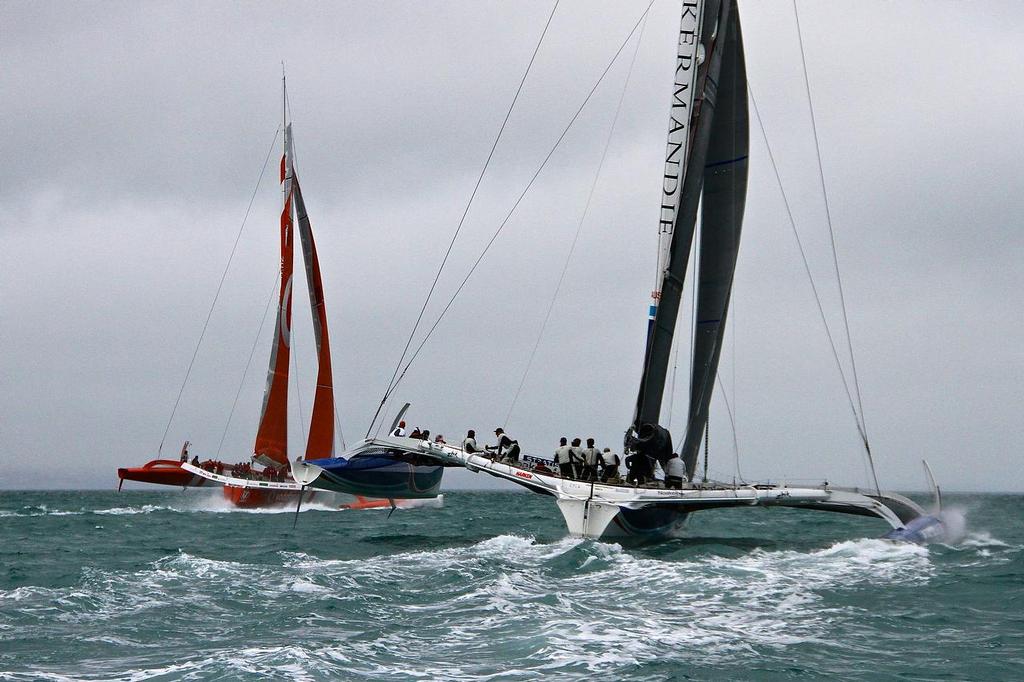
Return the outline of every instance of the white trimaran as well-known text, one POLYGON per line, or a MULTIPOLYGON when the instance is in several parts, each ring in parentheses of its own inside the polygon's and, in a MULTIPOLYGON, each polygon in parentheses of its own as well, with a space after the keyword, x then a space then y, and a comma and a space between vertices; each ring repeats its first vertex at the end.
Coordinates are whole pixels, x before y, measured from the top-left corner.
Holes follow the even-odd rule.
MULTIPOLYGON (((634 416, 625 439, 625 451, 646 457, 640 461, 665 463, 673 454, 670 433, 658 424, 685 277, 694 237, 698 205, 701 209, 701 234, 695 260, 696 309, 689 411, 685 436, 678 454, 685 467, 686 481, 679 490, 659 486, 616 485, 562 478, 545 467, 501 461, 444 444, 410 442, 404 438, 373 439, 374 443, 400 448, 414 447, 447 462, 495 476, 555 498, 572 535, 594 538, 615 535, 669 535, 679 528, 692 511, 729 507, 781 506, 880 517, 899 533, 930 518, 920 506, 903 496, 878 489, 839 488, 826 483, 814 486, 721 483, 709 480, 694 482, 699 449, 704 434, 721 351, 740 238, 748 171, 748 107, 746 74, 739 13, 733 0, 688 0, 683 3, 659 221, 658 288, 653 294, 644 364, 634 416)), ((870 453, 858 419, 868 458, 870 453)))

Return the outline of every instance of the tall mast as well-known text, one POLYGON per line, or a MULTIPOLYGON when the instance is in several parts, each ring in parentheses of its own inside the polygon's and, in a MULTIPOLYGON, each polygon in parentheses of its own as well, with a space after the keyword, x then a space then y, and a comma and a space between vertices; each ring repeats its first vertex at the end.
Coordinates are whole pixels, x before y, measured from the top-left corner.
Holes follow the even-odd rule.
POLYGON ((254 447, 254 455, 257 460, 283 465, 288 463, 287 442, 287 422, 293 263, 294 257, 292 203, 292 161, 290 157, 291 133, 287 123, 287 102, 285 77, 282 73, 282 117, 284 128, 284 147, 280 168, 280 178, 282 189, 282 211, 280 217, 280 290, 275 329, 259 426, 254 447))

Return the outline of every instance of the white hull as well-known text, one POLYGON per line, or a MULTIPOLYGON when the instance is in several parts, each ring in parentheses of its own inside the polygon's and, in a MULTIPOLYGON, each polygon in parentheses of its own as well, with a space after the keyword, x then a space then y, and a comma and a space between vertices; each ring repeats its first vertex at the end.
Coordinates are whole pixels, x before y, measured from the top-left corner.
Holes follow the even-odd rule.
POLYGON ((292 481, 271 481, 239 478, 215 473, 187 463, 182 463, 182 468, 196 475, 221 484, 242 488, 289 491, 298 492, 304 487, 299 483, 292 481))
POLYGON ((714 485, 688 486, 680 490, 587 482, 562 478, 550 473, 539 472, 526 466, 495 461, 477 454, 468 454, 453 446, 423 442, 421 450, 451 464, 460 464, 473 471, 491 475, 555 498, 571 535, 590 538, 641 535, 670 536, 682 529, 688 515, 694 511, 727 507, 759 507, 780 506, 879 517, 893 528, 901 528, 912 519, 924 513, 921 508, 905 497, 891 493, 876 494, 861 490, 824 485, 816 487, 791 487, 783 485, 714 485))

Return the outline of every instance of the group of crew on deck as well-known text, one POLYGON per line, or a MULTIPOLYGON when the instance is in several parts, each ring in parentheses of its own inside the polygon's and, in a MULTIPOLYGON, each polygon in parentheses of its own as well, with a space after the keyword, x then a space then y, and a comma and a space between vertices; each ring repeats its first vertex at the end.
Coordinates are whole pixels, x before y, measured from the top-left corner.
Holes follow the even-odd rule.
MULTIPOLYGON (((414 428, 411 433, 406 434, 406 423, 404 420, 399 422, 395 429, 389 434, 392 436, 403 437, 407 437, 419 440, 431 441, 431 435, 430 431, 426 429, 414 428)), ((437 434, 433 439, 434 443, 446 444, 443 434, 437 434)))
MULTIPOLYGON (((630 485, 647 485, 657 482, 654 475, 656 459, 641 452, 631 453, 623 462, 619 455, 607 447, 601 449, 595 446, 595 438, 588 438, 584 448, 582 438, 574 438, 571 443, 563 436, 553 458, 555 472, 549 471, 542 460, 534 460, 533 469, 540 473, 556 473, 563 478, 575 480, 601 482, 614 485, 621 483, 620 466, 624 463, 627 469, 626 483, 630 485)), ((494 446, 478 447, 475 430, 469 430, 462 444, 462 448, 465 452, 489 457, 512 464, 518 464, 521 452, 518 442, 506 434, 501 427, 494 431, 498 441, 494 446)), ((685 479, 685 467, 678 455, 673 454, 661 464, 664 473, 664 484, 666 488, 681 489, 685 479)))
MULTIPOLYGON (((567 479, 615 484, 621 483, 620 466, 624 463, 627 469, 626 484, 644 486, 656 483, 655 466, 659 462, 664 473, 664 484, 666 488, 681 489, 686 477, 683 461, 669 448, 666 457, 654 457, 640 450, 627 456, 623 462, 620 456, 607 447, 601 449, 596 446, 594 438, 587 438, 585 448, 581 438, 575 438, 571 442, 563 436, 554 454, 554 471, 549 470, 544 460, 527 459, 537 473, 552 473, 567 479)), ((520 465, 521 450, 519 444, 500 427, 493 430, 497 441, 495 445, 479 446, 474 429, 469 429, 461 445, 463 451, 469 454, 476 454, 509 464, 520 465)), ((430 431, 416 428, 407 437, 431 441, 430 431)), ((405 422, 401 420, 390 436, 406 437, 405 422)), ((439 435, 432 441, 445 444, 443 436, 439 435)))
POLYGON ((580 438, 573 439, 570 445, 566 437, 561 437, 559 446, 554 452, 554 463, 560 474, 564 478, 588 481, 601 481, 607 483, 619 483, 621 458, 609 448, 600 449, 596 447, 594 438, 588 438, 584 448, 580 438))

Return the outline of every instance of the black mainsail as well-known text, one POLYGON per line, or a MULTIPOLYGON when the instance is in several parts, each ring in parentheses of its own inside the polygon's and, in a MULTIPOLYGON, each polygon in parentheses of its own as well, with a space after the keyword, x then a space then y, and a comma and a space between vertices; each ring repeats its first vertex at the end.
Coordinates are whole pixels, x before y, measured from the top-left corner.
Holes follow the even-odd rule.
POLYGON ((738 247, 745 198, 747 169, 747 123, 746 78, 738 12, 731 0, 707 0, 703 2, 685 2, 664 180, 660 232, 663 236, 659 264, 660 288, 654 292, 646 353, 632 429, 637 434, 643 424, 658 425, 672 345, 694 233, 698 207, 703 197, 701 247, 698 256, 698 327, 694 347, 694 374, 691 384, 691 407, 682 455, 691 477, 713 388, 738 247), (698 17, 699 32, 694 38, 696 72, 689 101, 688 138, 683 161, 678 159, 677 137, 679 129, 683 89, 680 74, 685 63, 684 45, 690 39, 686 32, 687 19, 698 17), (674 185, 673 169, 680 178, 677 195, 669 194, 674 185), (671 217, 670 239, 663 238, 671 217))
POLYGON ((687 431, 680 454, 686 466, 687 476, 692 478, 703 433, 707 422, 709 405, 716 377, 737 259, 746 195, 748 171, 748 111, 746 74, 739 14, 734 9, 728 18, 722 51, 722 61, 711 134, 704 169, 700 249, 698 260, 696 326, 693 351, 693 370, 687 431))

